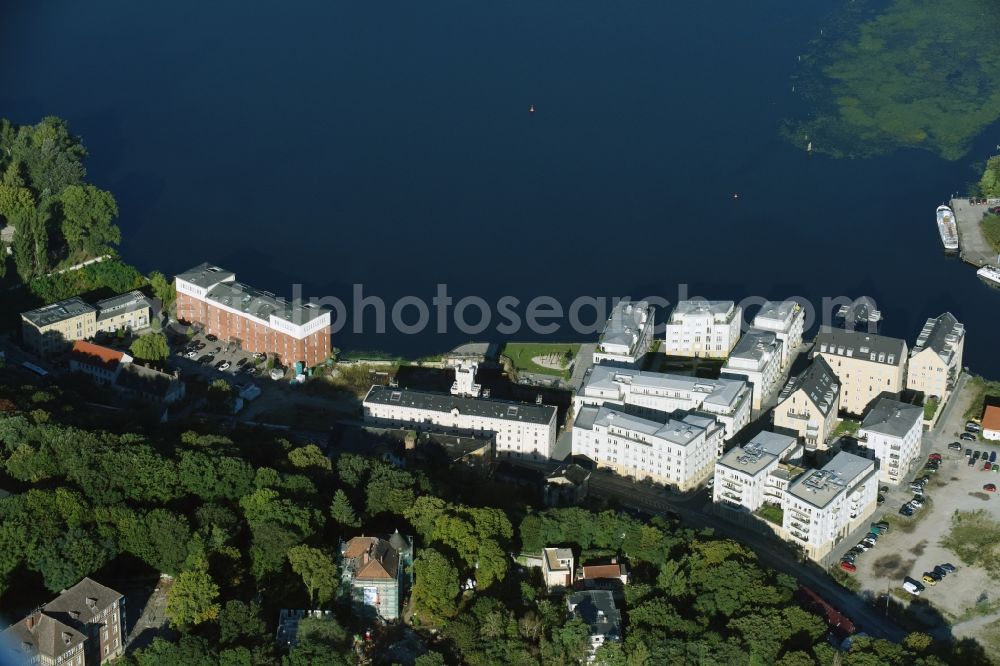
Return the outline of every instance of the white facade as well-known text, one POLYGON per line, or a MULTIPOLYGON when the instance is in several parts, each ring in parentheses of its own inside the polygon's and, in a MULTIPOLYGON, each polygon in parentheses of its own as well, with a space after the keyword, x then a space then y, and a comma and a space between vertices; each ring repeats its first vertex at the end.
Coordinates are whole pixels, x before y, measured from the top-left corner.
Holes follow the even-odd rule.
POLYGON ((542 554, 542 574, 547 590, 567 589, 571 587, 573 582, 575 569, 575 562, 572 550, 568 548, 544 548, 542 554))
POLYGON ((636 367, 643 356, 651 347, 654 337, 654 309, 645 301, 634 303, 627 301, 620 301, 615 307, 605 326, 593 355, 593 362, 630 367, 636 367))
POLYGON ((865 417, 857 434, 858 439, 874 452, 879 464, 879 475, 882 482, 897 484, 904 480, 910 465, 919 456, 923 429, 923 408, 886 398, 880 398, 873 405, 869 412, 865 417))
POLYGON ((781 360, 784 355, 784 344, 773 332, 752 330, 745 334, 733 350, 722 370, 726 375, 743 377, 752 386, 752 409, 760 410, 765 397, 770 394, 777 384, 780 377, 781 360))
POLYGON ((721 378, 716 380, 595 365, 588 373, 581 389, 574 397, 574 410, 577 414, 584 405, 626 405, 637 408, 639 414, 653 418, 679 410, 699 410, 713 415, 724 427, 726 440, 730 439, 750 422, 752 390, 744 380, 721 378))
POLYGON ((804 322, 804 310, 800 304, 792 300, 778 302, 769 301, 764 304, 753 320, 753 328, 774 332, 778 338, 783 344, 780 362, 780 370, 788 368, 793 352, 803 344, 804 322))
POLYGON ((733 301, 716 301, 694 300, 679 302, 666 324, 664 352, 669 355, 724 358, 728 355, 740 337, 740 327, 742 319, 742 308, 735 305, 733 301))
POLYGON ((907 371, 907 389, 923 392, 927 396, 936 396, 942 403, 947 400, 961 372, 962 368, 965 332, 964 325, 958 322, 952 314, 944 313, 938 317, 927 319, 914 347, 911 351, 907 371))
POLYGON ((542 404, 519 403, 493 399, 378 386, 372 386, 363 403, 365 424, 381 427, 401 427, 449 434, 494 436, 497 456, 543 460, 563 460, 569 453, 569 444, 563 450, 557 449, 557 412, 555 407, 542 404))
POLYGON ((795 438, 765 431, 759 434, 743 447, 736 447, 727 452, 714 466, 713 502, 735 509, 742 509, 748 512, 755 512, 765 503, 781 506, 784 500, 783 494, 788 485, 789 479, 786 466, 781 463, 799 457, 802 449, 795 438))
POLYGON ((711 415, 695 413, 677 414, 672 417, 653 419, 634 416, 611 406, 584 406, 577 415, 572 432, 573 454, 585 456, 596 463, 598 467, 607 468, 619 475, 639 480, 650 479, 655 482, 675 486, 683 491, 696 487, 709 478, 723 447, 723 429, 711 415))
POLYGON ((810 470, 791 482, 784 494, 783 515, 783 528, 786 539, 801 546, 809 558, 819 560, 831 551, 833 547, 869 518, 875 510, 879 483, 875 462, 852 454, 841 452, 820 470, 810 470))

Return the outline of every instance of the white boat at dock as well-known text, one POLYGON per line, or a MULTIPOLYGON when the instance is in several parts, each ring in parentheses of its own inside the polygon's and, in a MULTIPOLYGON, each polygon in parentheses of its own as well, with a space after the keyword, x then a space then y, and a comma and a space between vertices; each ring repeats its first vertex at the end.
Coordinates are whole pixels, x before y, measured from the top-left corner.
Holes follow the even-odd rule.
POLYGON ((959 248, 959 242, 956 222, 954 213, 950 207, 946 205, 942 205, 937 208, 937 223, 940 235, 944 248, 948 252, 956 252, 959 248))
POLYGON ((977 276, 991 286, 1000 288, 1000 267, 990 265, 986 265, 977 270, 977 276))

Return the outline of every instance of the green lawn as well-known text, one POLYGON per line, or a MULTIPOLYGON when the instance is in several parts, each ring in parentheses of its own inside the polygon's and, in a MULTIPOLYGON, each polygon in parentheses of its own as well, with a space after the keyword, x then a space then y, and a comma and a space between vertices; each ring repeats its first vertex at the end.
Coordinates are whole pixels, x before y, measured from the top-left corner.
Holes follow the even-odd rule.
POLYGON ((924 420, 931 421, 936 413, 940 402, 935 397, 930 397, 925 401, 924 408, 924 420))
POLYGON ((983 509, 970 512, 958 512, 953 516, 951 531, 940 544, 953 551, 966 564, 983 566, 993 577, 1000 572, 1000 523, 995 520, 983 509))
POLYGON ((981 224, 984 237, 996 253, 1000 254, 1000 215, 988 214, 983 219, 981 224))
POLYGON ((758 515, 767 520, 779 526, 783 524, 783 511, 781 507, 769 504, 763 504, 757 512, 758 515))
POLYGON ((860 426, 860 422, 855 420, 845 419, 838 424, 833 434, 834 437, 845 436, 853 436, 858 430, 860 426))
POLYGON ((576 358, 580 348, 580 343, 506 343, 502 353, 509 358, 517 371, 556 376, 569 379, 571 373, 568 365, 568 361, 576 358), (567 362, 567 367, 561 370, 542 366, 535 363, 532 359, 553 354, 559 359, 567 362))

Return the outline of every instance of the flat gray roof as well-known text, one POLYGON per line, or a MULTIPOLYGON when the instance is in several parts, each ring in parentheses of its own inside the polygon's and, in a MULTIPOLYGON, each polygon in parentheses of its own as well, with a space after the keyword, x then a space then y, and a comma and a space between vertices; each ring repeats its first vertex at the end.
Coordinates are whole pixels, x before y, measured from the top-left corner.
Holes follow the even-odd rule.
POLYGON ((645 325, 648 317, 652 316, 651 310, 647 301, 632 302, 628 301, 621 301, 615 306, 600 338, 600 344, 612 344, 625 346, 631 352, 639 337, 639 333, 645 325))
POLYGON ((517 422, 525 422, 539 424, 547 424, 555 418, 556 407, 550 405, 525 403, 488 398, 477 398, 425 391, 376 385, 371 388, 363 402, 377 404, 394 405, 443 413, 449 413, 454 409, 458 409, 459 413, 517 422))
POLYGON ((787 300, 783 301, 766 301, 755 317, 782 321, 786 320, 797 310, 802 308, 795 300, 787 300))
POLYGON ((200 287, 207 288, 221 281, 231 280, 235 278, 235 273, 205 262, 188 270, 176 275, 175 277, 200 287))
POLYGON ((598 408, 588 407, 581 408, 581 417, 586 409, 588 410, 583 424, 578 417, 574 426, 591 430, 596 424, 605 427, 615 426, 661 439, 686 447, 699 435, 716 423, 715 419, 709 416, 688 412, 678 411, 666 416, 662 420, 637 416, 612 406, 603 405, 598 408), (590 410, 597 411, 592 419, 590 410))
POLYGON ((862 421, 861 428, 867 430, 898 437, 902 437, 912 429, 915 424, 923 420, 923 409, 914 405, 902 402, 883 396, 875 400, 862 421))
POLYGON ((735 308, 735 301, 684 300, 677 303, 671 315, 706 314, 721 315, 725 315, 735 308))
POLYGON ((797 447, 797 440, 792 437, 767 431, 762 431, 742 447, 735 447, 724 454, 718 463, 733 469, 754 476, 759 473, 775 460, 779 460, 788 451, 797 447))
POLYGON ((86 303, 78 297, 74 297, 22 313, 23 317, 38 327, 44 327, 91 312, 96 312, 97 308, 86 303))
POLYGON ((707 394, 704 402, 725 407, 731 407, 735 404, 740 393, 747 385, 746 381, 727 378, 709 379, 644 371, 631 368, 619 368, 608 366, 596 365, 589 371, 585 387, 608 390, 615 388, 620 383, 640 387, 656 388, 666 390, 707 394))
POLYGON ((826 506, 841 493, 851 488, 866 473, 874 469, 874 461, 841 451, 829 463, 819 470, 810 470, 791 483, 787 492, 819 508, 826 506))
POLYGON ((775 352, 780 344, 780 342, 774 332, 757 329, 750 329, 739 341, 730 354, 730 357, 734 357, 747 359, 755 361, 760 361, 768 351, 775 352))
POLYGON ((151 307, 150 303, 146 297, 139 291, 134 291, 123 294, 99 301, 95 305, 98 311, 96 319, 100 320, 130 312, 151 307))
POLYGON ((221 304, 266 321, 272 315, 297 325, 303 325, 327 313, 330 309, 299 301, 290 302, 269 292, 259 290, 239 282, 222 282, 211 288, 206 295, 207 300, 221 304))

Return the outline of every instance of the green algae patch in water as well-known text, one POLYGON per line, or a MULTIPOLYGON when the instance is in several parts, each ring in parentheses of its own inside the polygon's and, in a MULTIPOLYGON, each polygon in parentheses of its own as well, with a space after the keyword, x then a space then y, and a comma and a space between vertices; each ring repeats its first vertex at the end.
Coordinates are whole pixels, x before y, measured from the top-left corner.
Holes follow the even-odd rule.
POLYGON ((989 125, 1000 118, 1000 0, 896 0, 878 10, 872 3, 852 2, 801 59, 804 69, 794 81, 810 106, 809 118, 786 122, 782 133, 797 146, 836 157, 868 157, 906 147, 926 149, 952 161, 964 156, 975 138, 989 125))

